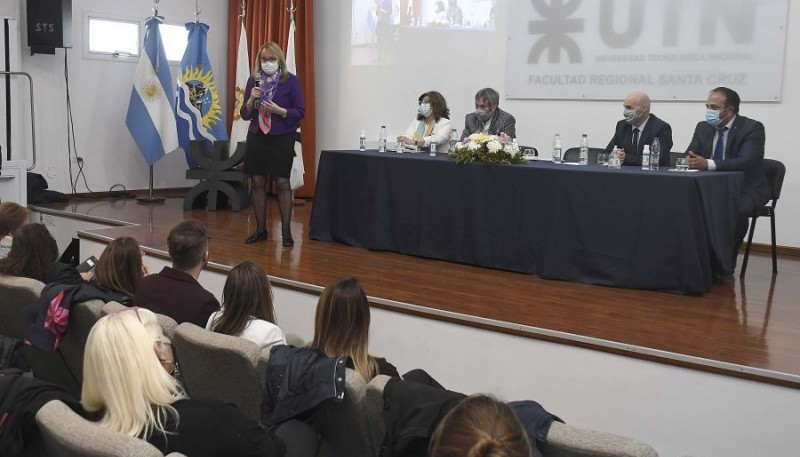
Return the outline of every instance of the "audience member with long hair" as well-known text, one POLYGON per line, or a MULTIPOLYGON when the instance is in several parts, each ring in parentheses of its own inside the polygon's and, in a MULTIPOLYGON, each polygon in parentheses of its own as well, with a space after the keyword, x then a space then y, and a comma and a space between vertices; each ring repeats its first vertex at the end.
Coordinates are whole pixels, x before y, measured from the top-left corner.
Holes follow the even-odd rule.
POLYGON ((28 209, 14 202, 2 202, 0 205, 0 259, 7 257, 13 242, 13 233, 28 221, 29 213, 28 209))
POLYGON ((485 395, 475 395, 463 399, 445 415, 439 423, 430 442, 429 457, 530 457, 532 449, 526 431, 514 410, 506 404, 485 395))
POLYGON ((56 242, 44 225, 37 223, 22 225, 14 234, 14 241, 7 257, 0 261, 0 274, 4 275, 25 277, 37 280, 44 283, 81 284, 85 282, 83 277, 71 266, 58 261, 58 248, 56 242))
POLYGON ((355 278, 349 277, 335 280, 327 286, 321 295, 316 310, 314 340, 308 345, 322 351, 328 357, 348 356, 352 361, 352 368, 359 372, 366 381, 379 374, 399 377, 397 369, 384 359, 371 356, 368 351, 370 319, 370 309, 364 290, 355 278))
POLYGON ((222 297, 222 309, 212 314, 209 319, 206 328, 215 332, 241 337, 252 341, 263 348, 278 344, 286 344, 284 332, 277 326, 274 311, 272 290, 267 275, 259 265, 250 261, 244 261, 237 265, 231 270, 224 286, 222 297))
POLYGON ((121 237, 113 240, 104 250, 95 266, 93 282, 116 301, 125 305, 130 305, 139 282, 148 273, 143 261, 141 248, 137 241, 130 237, 121 237))
POLYGON ((145 439, 164 453, 177 452, 195 457, 212 456, 283 456, 286 448, 281 440, 260 427, 258 423, 246 417, 232 405, 224 405, 187 398, 178 384, 161 366, 154 350, 155 339, 142 322, 141 316, 150 312, 139 307, 102 317, 93 327, 86 342, 84 361, 84 379, 81 402, 86 411, 100 413, 100 425, 108 429, 134 437, 145 439))

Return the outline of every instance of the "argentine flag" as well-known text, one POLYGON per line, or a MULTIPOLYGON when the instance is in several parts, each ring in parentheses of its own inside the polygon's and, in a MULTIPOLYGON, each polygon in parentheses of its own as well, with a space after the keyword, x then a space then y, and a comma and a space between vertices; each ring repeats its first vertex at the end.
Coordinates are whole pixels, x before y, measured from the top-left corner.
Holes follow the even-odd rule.
POLYGON ((190 155, 189 144, 190 140, 208 139, 207 151, 211 151, 211 142, 218 140, 226 140, 227 136, 217 87, 212 74, 211 64, 206 51, 207 45, 207 34, 209 27, 206 23, 191 22, 186 24, 189 35, 187 47, 181 62, 177 82, 175 113, 179 140, 181 146, 185 152, 188 165, 191 169, 196 166, 190 155))
POLYGON ((163 17, 154 16, 147 19, 145 23, 146 28, 142 54, 137 69, 126 118, 126 124, 148 165, 152 165, 167 153, 171 152, 179 147, 174 113, 174 101, 172 89, 172 78, 159 31, 159 24, 163 21, 163 17))

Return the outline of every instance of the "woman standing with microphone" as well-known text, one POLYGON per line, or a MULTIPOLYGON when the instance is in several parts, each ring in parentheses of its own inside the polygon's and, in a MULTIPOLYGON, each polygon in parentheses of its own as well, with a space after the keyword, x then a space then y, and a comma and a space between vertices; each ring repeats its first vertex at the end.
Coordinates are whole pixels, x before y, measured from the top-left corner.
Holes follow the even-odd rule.
POLYGON ((240 111, 242 119, 251 120, 246 140, 246 152, 243 171, 251 175, 252 198, 257 224, 257 230, 244 241, 249 244, 267 239, 266 218, 266 180, 268 175, 273 178, 277 192, 282 228, 282 246, 294 246, 290 228, 293 199, 289 178, 294 156, 294 145, 299 124, 305 113, 304 103, 298 78, 287 71, 285 58, 279 46, 273 42, 267 42, 260 47, 253 69, 254 76, 249 78, 245 90, 245 102, 240 111))

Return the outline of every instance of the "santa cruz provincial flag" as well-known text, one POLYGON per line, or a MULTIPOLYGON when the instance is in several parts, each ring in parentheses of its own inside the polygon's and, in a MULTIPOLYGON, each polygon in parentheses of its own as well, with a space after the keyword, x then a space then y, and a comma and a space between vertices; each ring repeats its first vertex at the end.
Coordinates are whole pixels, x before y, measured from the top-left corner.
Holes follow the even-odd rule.
POLYGON ((159 31, 159 24, 163 21, 163 17, 152 17, 145 20, 146 28, 142 54, 137 69, 126 118, 126 124, 148 165, 152 165, 167 153, 171 152, 179 147, 174 111, 174 102, 172 89, 172 78, 159 31))
POLYGON ((227 139, 218 90, 213 78, 211 66, 206 50, 207 44, 207 33, 209 28, 207 24, 196 22, 186 23, 186 27, 189 32, 188 44, 180 65, 180 70, 177 80, 177 87, 175 113, 180 144, 186 154, 187 161, 190 167, 195 167, 195 163, 190 156, 189 144, 191 140, 205 139, 209 141, 207 150, 210 150, 211 141, 227 139))

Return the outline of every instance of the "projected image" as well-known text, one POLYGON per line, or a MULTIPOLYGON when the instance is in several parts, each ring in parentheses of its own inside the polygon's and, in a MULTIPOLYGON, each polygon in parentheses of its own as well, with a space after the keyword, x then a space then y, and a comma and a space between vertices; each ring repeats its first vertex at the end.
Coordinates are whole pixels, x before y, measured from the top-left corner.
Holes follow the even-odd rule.
POLYGON ((356 65, 389 64, 396 62, 404 47, 420 42, 420 38, 432 38, 429 34, 441 31, 493 31, 495 27, 495 14, 496 0, 352 0, 351 39, 351 64, 356 65))

